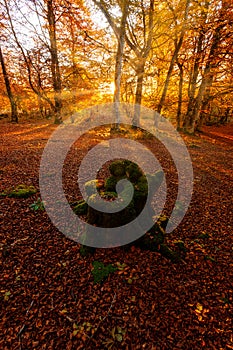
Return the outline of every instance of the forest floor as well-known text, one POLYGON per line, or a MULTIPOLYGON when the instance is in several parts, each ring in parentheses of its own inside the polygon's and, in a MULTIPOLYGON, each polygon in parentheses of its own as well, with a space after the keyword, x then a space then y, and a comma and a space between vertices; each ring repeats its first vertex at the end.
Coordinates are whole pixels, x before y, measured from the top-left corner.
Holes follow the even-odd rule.
MULTIPOLYGON (((33 210, 30 206, 39 198, 39 170, 41 155, 48 139, 56 126, 45 122, 14 124, 2 122, 0 126, 0 192, 19 184, 34 185, 38 192, 27 199, 0 197, 0 270, 0 349, 7 350, 55 349, 60 350, 124 349, 169 350, 188 349, 226 350, 233 349, 233 205, 233 125, 218 127, 204 127, 204 133, 197 136, 183 136, 192 160, 194 172, 194 188, 190 207, 182 222, 167 238, 169 246, 173 247, 176 240, 183 240, 187 249, 186 257, 180 263, 173 263, 156 252, 143 251, 134 246, 126 250, 121 247, 109 249, 97 249, 94 255, 84 258, 80 256, 78 244, 68 239, 54 227, 45 211, 33 210), (92 264, 96 260, 119 268, 100 284, 93 281, 92 264)), ((91 147, 106 138, 107 132, 101 130, 97 133, 89 133, 69 152, 64 170, 64 188, 70 202, 81 198, 77 186, 77 166, 91 147)), ((168 179, 174 186, 177 178, 172 169, 172 161, 167 159, 162 147, 157 155, 168 175, 168 179)), ((141 141, 153 151, 153 139, 141 141)), ((172 189, 167 198, 174 197, 172 189)))

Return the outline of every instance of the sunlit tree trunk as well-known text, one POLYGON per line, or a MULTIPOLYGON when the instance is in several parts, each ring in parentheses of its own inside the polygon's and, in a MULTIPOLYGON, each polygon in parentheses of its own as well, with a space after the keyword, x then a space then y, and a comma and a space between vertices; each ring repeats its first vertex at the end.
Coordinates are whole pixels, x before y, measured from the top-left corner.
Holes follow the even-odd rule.
POLYGON ((0 61, 2 69, 3 75, 7 93, 8 99, 9 97, 11 108, 11 121, 14 122, 18 123, 18 119, 17 106, 14 96, 12 92, 9 78, 6 67, 5 62, 2 51, 1 46, 0 47, 0 61))
POLYGON ((163 89, 161 97, 157 108, 157 112, 160 113, 161 113, 166 97, 168 89, 174 66, 176 60, 183 41, 183 36, 181 41, 181 38, 179 42, 180 43, 176 47, 171 60, 170 63, 166 78, 163 89))
MULTIPOLYGON (((143 68, 137 63, 132 65, 136 72, 137 78, 137 83, 135 99, 135 104, 136 104, 133 117, 133 125, 139 125, 140 117, 140 106, 142 98, 143 81, 144 75, 145 63, 149 55, 151 48, 153 36, 154 24, 154 0, 150 0, 148 8, 147 9, 143 1, 140 1, 138 5, 142 14, 143 20, 143 27, 144 35, 142 45, 136 40, 135 42, 135 34, 136 36, 135 27, 136 23, 130 23, 126 21, 127 17, 125 19, 125 23, 127 27, 127 32, 123 35, 125 36, 125 40, 128 46, 135 54, 137 62, 143 62, 143 68)), ((102 0, 92 0, 99 8, 103 13, 117 38, 119 41, 120 34, 120 30, 117 22, 109 10, 111 5, 108 1, 102 0)), ((130 2, 127 0, 128 6, 130 2)), ((117 64, 119 67, 120 65, 118 62, 117 64)))
POLYGON ((177 64, 179 68, 179 86, 178 99, 177 116, 177 129, 178 131, 181 130, 181 123, 182 109, 183 91, 184 72, 184 71, 182 62, 180 64, 177 60, 177 64))
POLYGON ((143 83, 145 72, 145 60, 143 60, 143 62, 139 64, 137 70, 136 68, 137 78, 136 88, 135 99, 135 106, 134 110, 133 123, 132 121, 133 126, 139 126, 140 122, 141 103, 142 101, 143 83))
POLYGON ((152 42, 153 38, 154 22, 154 0, 150 0, 150 3, 148 12, 148 29, 146 24, 146 15, 144 7, 143 0, 141 3, 141 7, 143 19, 144 37, 144 43, 143 47, 137 46, 133 43, 127 37, 127 42, 129 46, 135 53, 137 57, 138 62, 135 66, 135 69, 137 77, 136 87, 135 100, 135 105, 133 118, 132 123, 133 126, 139 126, 140 124, 141 105, 142 101, 143 85, 145 73, 145 67, 147 59, 151 50, 152 42), (146 36, 147 29, 149 30, 146 36))
POLYGON ((117 129, 120 122, 120 114, 119 110, 120 96, 121 85, 122 67, 122 63, 124 51, 125 41, 126 24, 128 12, 128 0, 124 0, 123 3, 122 10, 122 14, 120 27, 120 31, 118 39, 118 45, 116 57, 115 68, 115 79, 114 77, 115 88, 113 101, 115 104, 114 109, 115 107, 115 115, 117 127, 117 129))
POLYGON ((62 107, 61 91, 62 89, 60 69, 58 57, 57 41, 56 36, 56 26, 54 10, 53 5, 53 0, 47 0, 47 13, 48 27, 50 42, 51 67, 52 76, 53 82, 54 93, 55 111, 55 123, 61 123, 62 121, 61 111, 62 107))
POLYGON ((196 130, 200 132, 202 131, 202 128, 205 122, 207 114, 207 110, 209 110, 210 100, 210 94, 211 88, 213 81, 213 75, 211 75, 209 85, 206 89, 206 90, 203 97, 203 101, 202 101, 200 113, 199 118, 197 122, 197 125, 196 130))

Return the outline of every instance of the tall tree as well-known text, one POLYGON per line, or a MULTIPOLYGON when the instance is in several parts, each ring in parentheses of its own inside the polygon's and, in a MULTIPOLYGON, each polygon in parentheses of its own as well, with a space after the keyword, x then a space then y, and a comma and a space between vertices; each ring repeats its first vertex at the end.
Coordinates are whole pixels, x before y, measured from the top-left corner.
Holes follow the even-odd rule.
MULTIPOLYGON (((184 122, 185 131, 193 134, 198 125, 200 115, 201 107, 205 97, 206 91, 213 83, 213 79, 220 64, 222 64, 222 60, 228 55, 228 51, 232 46, 232 36, 229 30, 233 23, 230 4, 226 3, 216 7, 215 17, 213 23, 213 18, 210 18, 208 22, 208 29, 205 33, 205 35, 201 41, 201 46, 199 42, 200 38, 204 35, 202 31, 199 37, 198 43, 203 49, 203 44, 205 44, 207 40, 207 33, 208 35, 209 48, 205 48, 206 56, 204 57, 203 68, 201 74, 201 81, 197 90, 195 97, 193 91, 190 97, 192 101, 189 101, 188 107, 184 122), (212 24, 210 27, 210 19, 212 24)), ((202 49, 198 47, 198 51, 202 49)), ((194 68, 196 71, 195 63, 194 68)))
POLYGON ((18 119, 17 106, 16 101, 12 92, 10 81, 6 66, 5 61, 2 50, 1 45, 0 46, 0 61, 2 69, 3 75, 7 93, 8 99, 9 97, 11 108, 11 121, 14 122, 18 123, 18 119))
POLYGON ((115 114, 117 126, 120 122, 120 115, 119 111, 120 95, 121 85, 122 67, 122 63, 124 51, 125 42, 126 26, 127 19, 129 6, 128 0, 123 0, 122 7, 122 14, 121 19, 118 36, 117 35, 118 40, 118 44, 116 56, 115 61, 115 75, 114 82, 115 88, 113 101, 115 104, 114 109, 115 107, 115 114))
MULTIPOLYGON (((140 112, 140 108, 142 97, 143 82, 145 73, 145 67, 151 48, 153 38, 154 20, 154 0, 150 0, 146 1, 143 0, 139 1, 129 2, 129 11, 126 23, 125 38, 126 43, 130 49, 134 52, 135 57, 130 59, 131 66, 135 70, 137 79, 135 97, 135 107, 133 119, 133 125, 139 125, 140 112)), ((115 2, 104 0, 93 0, 93 1, 103 13, 112 29, 118 39, 120 36, 120 28, 118 24, 118 19, 113 16, 111 12, 111 9, 116 7, 122 1, 118 0, 117 4, 115 2)))
POLYGON ((61 111, 62 107, 61 90, 62 90, 61 77, 59 61, 58 56, 57 39, 56 34, 56 22, 55 17, 54 0, 46 0, 47 10, 48 31, 49 35, 50 43, 50 47, 49 49, 51 57, 51 67, 53 87, 54 91, 55 111, 55 123, 61 123, 62 121, 61 111))
MULTIPOLYGON (((190 0, 186 0, 185 2, 185 6, 184 13, 182 20, 182 26, 180 31, 180 35, 178 35, 178 31, 180 26, 179 22, 181 19, 177 17, 176 11, 175 10, 172 5, 167 1, 169 7, 174 16, 174 20, 176 28, 175 33, 174 47, 174 51, 172 55, 164 85, 161 97, 157 108, 157 113, 161 113, 166 97, 170 80, 171 78, 174 66, 177 61, 179 52, 182 46, 182 45, 187 28, 187 22, 189 10, 190 0)), ((182 69, 180 72, 182 73, 182 69)), ((181 65, 180 68, 181 70, 181 65)))

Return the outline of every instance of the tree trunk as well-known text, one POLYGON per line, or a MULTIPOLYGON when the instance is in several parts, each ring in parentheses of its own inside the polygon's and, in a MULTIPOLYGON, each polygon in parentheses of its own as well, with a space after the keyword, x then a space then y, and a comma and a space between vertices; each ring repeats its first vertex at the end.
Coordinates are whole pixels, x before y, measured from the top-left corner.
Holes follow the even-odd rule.
POLYGON ((115 117, 116 123, 118 128, 121 121, 120 118, 119 106, 120 100, 121 79, 122 73, 122 62, 124 50, 125 42, 126 24, 128 12, 128 0, 124 0, 122 10, 122 14, 120 27, 120 31, 118 39, 118 45, 116 57, 115 70, 115 80, 114 78, 115 88, 113 101, 115 104, 115 117))
POLYGON ((178 100, 177 117, 177 129, 178 131, 181 130, 181 121, 182 107, 183 89, 184 72, 183 68, 183 64, 177 62, 177 64, 179 68, 179 87, 178 100))
POLYGON ((14 27, 11 17, 10 11, 7 0, 2 0, 4 1, 4 5, 6 10, 9 21, 10 27, 16 44, 20 50, 22 54, 26 67, 28 75, 28 81, 31 88, 34 93, 40 98, 47 102, 52 110, 54 111, 55 107, 51 99, 46 95, 45 91, 42 91, 40 85, 36 86, 34 85, 32 77, 32 66, 33 66, 31 58, 28 51, 26 53, 23 47, 20 43, 19 41, 16 33, 14 27))
POLYGON ((49 26, 48 27, 50 42, 51 67, 52 76, 53 82, 54 95, 55 109, 55 123, 60 124, 62 121, 61 111, 62 107, 61 90, 62 90, 61 81, 60 67, 59 65, 57 45, 56 32, 56 27, 54 10, 53 5, 53 0, 47 0, 47 18, 49 26))
MULTIPOLYGON (((193 70, 190 77, 189 88, 189 98, 187 110, 184 120, 183 125, 184 130, 189 133, 193 133, 194 132, 195 124, 195 118, 194 113, 196 102, 195 93, 196 95, 198 76, 199 76, 200 62, 202 61, 203 57, 203 44, 205 40, 206 29, 207 28, 203 27, 200 30, 200 32, 195 50, 194 51, 194 61, 193 70)), ((205 0, 204 9, 202 13, 203 24, 207 21, 208 11, 210 4, 209 0, 205 0)))
POLYGON ((197 56, 196 57, 194 62, 193 71, 191 74, 189 86, 189 98, 187 110, 183 124, 184 129, 188 132, 189 132, 190 127, 192 130, 193 120, 193 116, 195 105, 195 95, 197 87, 197 81, 199 73, 199 66, 201 58, 203 40, 205 39, 204 31, 202 30, 199 36, 197 46, 196 53, 193 53, 197 56))
POLYGON ((0 61, 2 69, 3 75, 7 93, 8 99, 9 97, 11 108, 11 121, 14 122, 18 123, 18 116, 17 109, 17 105, 12 92, 9 78, 6 67, 5 62, 2 51, 1 46, 0 47, 0 61))
POLYGON ((175 62, 177 58, 179 50, 181 46, 181 44, 178 49, 178 46, 177 46, 173 54, 170 64, 167 74, 163 89, 162 95, 159 102, 157 109, 157 112, 160 113, 161 113, 166 97, 170 80, 173 70, 175 62))
POLYGON ((210 81, 207 88, 206 89, 201 106, 201 109, 198 121, 197 122, 197 128, 196 126, 197 131, 201 132, 202 130, 202 126, 204 125, 206 118, 207 114, 206 112, 207 108, 209 111, 210 103, 210 94, 211 88, 213 81, 213 75, 211 75, 210 80, 210 81))
POLYGON ((170 80, 173 71, 174 65, 177 60, 179 51, 180 51, 183 41, 185 35, 186 27, 186 23, 188 15, 190 0, 186 0, 186 4, 184 18, 184 22, 181 31, 180 38, 175 41, 175 49, 172 56, 167 74, 163 89, 162 95, 159 102, 157 109, 157 113, 161 113, 166 97, 170 80))
POLYGON ((196 97, 193 109, 189 110, 188 118, 186 120, 185 127, 185 131, 192 134, 194 133, 197 126, 200 114, 200 110, 203 100, 203 98, 207 88, 211 86, 213 79, 213 73, 212 69, 216 66, 215 57, 219 44, 222 38, 221 32, 225 25, 226 24, 220 22, 219 26, 215 29, 208 57, 203 74, 203 78, 196 97))
POLYGON ((145 71, 145 60, 143 60, 143 63, 140 63, 138 69, 136 70, 137 74, 137 81, 135 99, 135 103, 133 119, 132 123, 134 127, 138 126, 139 128, 140 124, 140 120, 141 104, 142 99, 143 83, 145 71))

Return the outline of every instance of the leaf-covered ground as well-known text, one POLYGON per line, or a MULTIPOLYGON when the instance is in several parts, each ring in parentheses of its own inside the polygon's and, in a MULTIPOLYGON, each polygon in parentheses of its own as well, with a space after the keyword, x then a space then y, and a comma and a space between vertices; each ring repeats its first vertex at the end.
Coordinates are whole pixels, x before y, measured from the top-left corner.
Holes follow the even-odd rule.
MULTIPOLYGON (((206 135, 185 138, 193 163, 195 179, 193 196, 189 210, 179 227, 168 236, 168 242, 171 248, 178 239, 184 240, 187 250, 186 258, 180 263, 173 264, 158 253, 143 251, 133 246, 128 250, 120 248, 108 249, 97 249, 94 255, 84 258, 80 256, 78 244, 69 240, 54 227, 44 210, 34 210, 30 206, 40 197, 39 192, 38 174, 41 155, 48 138, 56 126, 44 123, 11 125, 3 122, 0 128, 0 192, 19 184, 34 185, 38 192, 27 199, 0 197, 0 255, 1 259, 0 314, 0 348, 4 350, 25 349, 75 349, 145 349, 149 350, 204 349, 233 350, 233 217, 232 212, 233 184, 233 125, 217 128, 205 128, 206 135), (102 284, 94 283, 92 271, 94 260, 117 267, 102 284)), ((77 184, 77 167, 82 158, 90 148, 108 135, 101 130, 85 136, 69 152, 64 169, 64 187, 70 202, 80 199, 77 184)), ((141 141, 155 151, 165 170, 171 188, 168 192, 167 212, 175 196, 177 177, 163 147, 155 147, 152 139, 141 141)))

